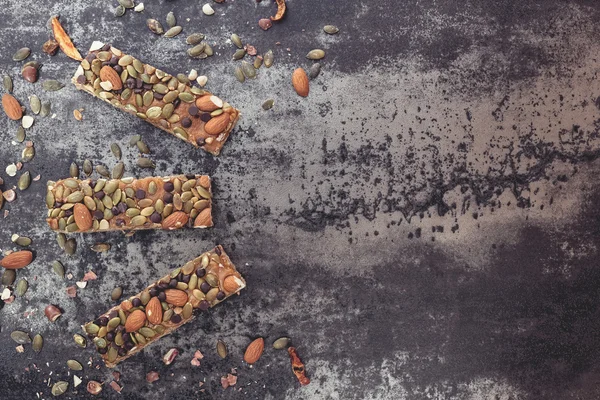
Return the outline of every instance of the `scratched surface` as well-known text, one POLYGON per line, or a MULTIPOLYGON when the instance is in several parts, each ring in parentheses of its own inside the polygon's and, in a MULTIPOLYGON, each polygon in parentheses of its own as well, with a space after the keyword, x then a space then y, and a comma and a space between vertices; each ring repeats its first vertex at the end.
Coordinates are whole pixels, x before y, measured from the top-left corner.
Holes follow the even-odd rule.
MULTIPOLYGON (((276 12, 271 1, 237 0, 214 5, 216 15, 203 16, 200 2, 148 1, 142 14, 130 10, 120 19, 112 15, 117 2, 5 0, 0 8, 0 72, 14 77, 16 97, 25 105, 31 93, 52 102, 52 117, 37 117, 26 138, 34 142, 37 156, 22 168, 42 177, 3 208, 10 214, 0 220, 0 250, 16 249, 9 238, 15 233, 32 237, 36 260, 16 275, 29 281, 28 293, 0 309, 0 399, 51 398, 48 381, 67 380, 71 385, 62 398, 87 398, 85 385, 90 378, 105 383, 101 398, 150 399, 176 398, 267 399, 597 399, 600 395, 599 235, 600 109, 598 5, 597 1, 511 0, 334 2, 288 0, 288 16, 264 33, 256 22, 276 12), (120 233, 77 235, 78 253, 69 257, 60 250, 45 223, 45 181, 66 177, 70 162, 88 159, 112 168, 116 162, 109 149, 110 142, 120 143, 128 177, 208 172, 214 179, 215 227, 209 230, 145 231, 126 238, 120 233), (57 12, 82 53, 93 40, 102 40, 173 74, 194 68, 209 78, 207 88, 242 110, 242 118, 219 157, 210 156, 76 89, 68 83, 78 64, 60 54, 50 57, 40 51, 49 34, 45 21, 57 12), (222 243, 248 282, 247 290, 119 365, 121 396, 108 386, 113 376, 91 349, 78 349, 71 339, 82 324, 112 306, 109 293, 119 284, 128 296, 217 243, 222 243), (226 40, 234 31, 261 53, 273 48, 275 66, 259 70, 257 79, 241 84, 232 76, 234 46, 226 40), (291 70, 312 64, 303 56, 315 47, 328 53, 306 99, 296 96, 290 85, 291 70), (273 339, 289 335, 305 363, 312 384, 301 388, 291 372, 287 353, 270 348, 273 339), (11 61, 12 54, 23 45, 33 49, 31 58, 42 63, 40 83, 29 84, 18 76, 23 63, 11 61), (46 341, 42 353, 17 353, 9 334, 15 329, 42 334, 46 341), (164 19, 171 9, 184 29, 177 38, 156 37, 145 26, 146 18, 164 19), (185 37, 193 32, 205 33, 216 54, 205 61, 187 58, 185 37), (132 134, 141 133, 157 166, 153 172, 135 167, 137 152, 126 144, 132 134), (261 360, 251 368, 241 361, 244 347, 259 335, 268 343, 261 360), (64 291, 91 269, 99 276, 70 299, 64 291), (85 364, 77 389, 65 363, 70 358, 85 364), (55 323, 47 322, 42 309, 51 302, 65 310, 55 323), (60 259, 74 278, 61 280, 51 271, 51 261, 60 259), (68 84, 59 92, 43 92, 41 81, 54 78, 68 84), (237 385, 223 390, 219 379, 236 367, 237 385), (161 355, 174 346, 182 353, 172 365, 164 366, 161 355), (228 343, 229 356, 221 361, 214 348, 218 338, 228 343), (88 248, 97 241, 111 243, 111 251, 99 255, 88 248), (198 368, 189 363, 197 348, 206 355, 198 368), (321 31, 325 24, 337 25, 341 32, 331 37, 321 31), (161 380, 146 384, 145 373, 158 370, 161 380), (260 105, 271 97, 275 108, 265 112, 260 105), (74 108, 83 108, 83 121, 73 119, 74 108)), ((14 142, 17 123, 0 117, 0 189, 7 190, 18 181, 4 172, 6 165, 18 161, 24 145, 14 142)))

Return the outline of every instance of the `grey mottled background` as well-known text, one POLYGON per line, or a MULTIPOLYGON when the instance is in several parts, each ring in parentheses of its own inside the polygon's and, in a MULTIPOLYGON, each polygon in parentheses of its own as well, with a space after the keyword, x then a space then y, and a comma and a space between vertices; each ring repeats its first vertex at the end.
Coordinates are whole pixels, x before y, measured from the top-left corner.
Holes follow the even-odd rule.
MULTIPOLYGON (((217 13, 210 17, 201 14, 202 1, 146 1, 146 11, 114 18, 115 1, 4 0, 0 9, 0 72, 14 77, 16 97, 25 104, 32 93, 52 102, 53 118, 38 118, 26 136, 35 143, 37 157, 23 168, 42 178, 4 208, 11 213, 0 221, 0 249, 12 249, 11 233, 31 236, 37 256, 34 263, 17 274, 30 282, 28 293, 0 310, 0 398, 51 398, 48 380, 67 379, 72 384, 64 398, 86 398, 85 383, 91 379, 107 382, 101 398, 152 399, 175 398, 266 399, 597 399, 600 395, 600 329, 599 208, 599 30, 600 5, 595 1, 530 0, 288 1, 288 16, 266 33, 258 28, 257 21, 276 12, 271 1, 237 0, 213 5, 217 13), (42 62, 41 79, 57 79, 68 84, 77 64, 60 53, 51 58, 40 51, 49 35, 46 20, 57 12, 82 53, 93 40, 103 40, 173 74, 194 68, 209 77, 208 88, 242 109, 243 116, 219 158, 212 157, 67 85, 59 92, 47 93, 18 77, 22 65, 10 58, 20 46, 32 47, 32 58, 42 62), (138 177, 153 174, 134 165, 138 154, 125 144, 138 132, 151 147, 157 175, 209 172, 215 180, 215 228, 206 231, 140 232, 129 238, 117 233, 77 236, 79 251, 72 258, 62 254, 45 223, 44 182, 66 176, 71 161, 91 160, 112 167, 116 161, 108 149, 111 141, 121 144, 128 175, 138 177), (110 291, 120 283, 128 296, 216 243, 223 244, 247 280, 249 289, 118 366, 124 393, 117 395, 108 385, 112 375, 90 348, 82 351, 71 342, 80 325, 111 306, 110 291), (240 85, 232 76, 234 47, 226 41, 234 31, 261 53, 273 48, 276 65, 259 71, 257 79, 240 85), (322 75, 312 82, 309 98, 297 97, 290 86, 291 70, 312 64, 303 56, 312 48, 326 49, 322 75), (292 336, 313 383, 301 389, 291 371, 287 354, 273 350, 269 343, 283 334, 292 336), (156 36, 145 28, 146 17, 163 19, 172 9, 185 31, 173 40, 156 36), (8 334, 18 328, 45 336, 43 352, 18 354, 8 334), (184 39, 191 32, 204 32, 217 53, 207 60, 188 59, 184 39), (269 344, 261 360, 251 369, 240 360, 246 344, 260 334, 269 344), (100 277, 71 300, 64 291, 91 268, 100 277), (74 358, 84 363, 83 384, 74 390, 65 361, 74 358), (66 310, 55 324, 47 322, 42 310, 50 301, 66 310), (74 279, 61 281, 52 273, 50 263, 61 259, 74 279), (236 367, 239 377, 236 387, 222 390, 219 378, 236 367), (174 364, 165 367, 160 358, 172 346, 183 352, 174 364), (214 349, 218 338, 227 342, 231 355, 220 361, 214 349), (113 244, 110 253, 94 254, 88 246, 101 240, 113 244), (199 368, 188 363, 197 348, 206 355, 199 368), (149 370, 159 370, 162 379, 150 385, 143 379, 149 370), (341 33, 329 37, 321 31, 324 24, 339 25, 341 33), (277 102, 271 111, 263 111, 260 104, 270 97, 277 102), (73 119, 74 108, 83 108, 83 122, 73 119)), ((0 117, 0 173, 6 190, 17 182, 4 173, 5 165, 18 161, 23 145, 13 142, 17 124, 0 117)))

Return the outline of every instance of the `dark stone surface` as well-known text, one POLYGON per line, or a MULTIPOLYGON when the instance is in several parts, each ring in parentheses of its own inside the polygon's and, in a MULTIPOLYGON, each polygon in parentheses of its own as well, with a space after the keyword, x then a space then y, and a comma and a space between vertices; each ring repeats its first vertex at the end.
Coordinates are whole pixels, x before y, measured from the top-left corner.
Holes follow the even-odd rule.
MULTIPOLYGON (((0 399, 51 398, 48 381, 69 380, 70 388, 62 398, 86 398, 85 385, 90 378, 105 383, 101 398, 152 399, 175 398, 268 399, 593 399, 599 398, 599 295, 599 161, 598 4, 594 1, 431 1, 328 2, 288 0, 288 16, 265 33, 257 27, 257 20, 275 13, 275 5, 269 1, 239 0, 213 5, 217 13, 209 18, 201 13, 202 2, 162 1, 115 19, 114 5, 89 1, 7 0, 0 7, 2 51, 0 72, 14 77, 16 97, 26 106, 32 93, 52 102, 53 118, 37 117, 26 138, 35 143, 36 157, 22 168, 42 177, 3 208, 10 213, 0 220, 0 250, 15 249, 10 234, 31 236, 37 259, 16 275, 29 281, 29 292, 0 309, 0 399), (119 233, 76 235, 79 251, 72 257, 62 254, 45 223, 45 182, 67 176, 70 162, 88 159, 112 168, 116 162, 108 147, 112 141, 121 144, 127 177, 207 172, 215 181, 215 228, 206 231, 140 232, 129 238, 119 233), (187 72, 193 67, 210 78, 207 87, 243 111, 241 121, 219 157, 212 157, 77 90, 69 82, 77 64, 60 53, 51 58, 40 51, 50 34, 45 21, 60 12, 62 22, 83 54, 93 40, 103 40, 170 73, 187 72), (112 306, 109 293, 120 284, 126 297, 217 243, 222 243, 248 282, 248 289, 118 366, 123 387, 121 396, 108 387, 113 376, 91 349, 79 350, 71 340, 80 325, 112 306), (240 85, 232 75, 234 46, 226 42, 233 31, 262 52, 274 49, 275 66, 259 70, 257 79, 240 85), (326 49, 321 75, 312 82, 309 98, 299 98, 290 87, 291 70, 313 63, 303 57, 312 48, 326 49), (291 336, 313 382, 302 389, 291 372, 288 355, 270 346, 281 334, 291 336), (21 46, 32 47, 32 58, 42 63, 40 83, 26 83, 19 75, 22 64, 10 59, 21 46), (146 17, 163 20, 172 9, 185 31, 173 40, 155 36, 145 26, 146 17), (204 32, 217 54, 207 60, 187 58, 185 36, 193 32, 204 32), (141 133, 157 166, 153 172, 136 168, 137 150, 126 145, 131 134, 141 133), (15 329, 45 336, 44 350, 36 355, 28 345, 18 354, 9 334, 15 329), (257 336, 264 336, 268 345, 261 360, 251 368, 241 361, 244 347, 257 336), (99 276, 71 300, 64 291, 91 269, 99 276), (75 389, 65 361, 76 358, 84 365, 82 385, 75 389), (49 302, 60 306, 65 314, 55 323, 48 323, 42 311, 49 302), (51 272, 51 261, 59 258, 74 278, 61 280, 51 272), (68 83, 60 92, 44 93, 40 84, 48 78, 68 83), (237 367, 238 385, 224 391, 219 380, 237 367), (162 355, 173 346, 182 353, 170 367, 162 364, 162 355), (226 342, 231 355, 221 361, 214 348, 219 338, 226 342), (113 245, 109 253, 97 254, 88 248, 98 241, 113 245), (341 33, 331 37, 321 32, 324 24, 337 24, 341 33), (151 369, 160 372, 160 381, 147 385, 144 377, 151 369), (189 364, 197 348, 206 355, 198 368, 189 364), (265 112, 260 105, 268 98, 275 99, 274 109, 265 112), (83 108, 83 121, 73 119, 74 108, 83 108)), ((13 141, 18 124, 0 117, 0 173, 5 191, 17 183, 4 172, 7 165, 18 161, 24 145, 13 141)))

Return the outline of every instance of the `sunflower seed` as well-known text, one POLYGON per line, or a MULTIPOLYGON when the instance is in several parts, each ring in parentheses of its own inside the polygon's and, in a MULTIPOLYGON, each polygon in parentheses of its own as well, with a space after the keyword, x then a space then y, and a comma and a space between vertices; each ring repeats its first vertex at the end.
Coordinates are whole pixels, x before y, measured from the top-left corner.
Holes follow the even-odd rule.
POLYGON ((102 165, 97 165, 96 167, 96 171, 101 175, 104 177, 109 178, 110 176, 110 174, 106 166, 102 165))
POLYGON ((200 43, 205 37, 205 35, 201 33, 193 33, 186 38, 186 43, 190 45, 196 45, 200 43))
POLYGON ((40 334, 36 334, 34 337, 32 347, 35 352, 38 353, 42 350, 43 344, 43 338, 40 334))
POLYGON ((21 175, 18 181, 17 187, 21 190, 26 190, 29 186, 31 182, 31 176, 29 171, 27 171, 21 175))
POLYGON ((64 278, 64 268, 63 264, 60 261, 56 260, 58 261, 54 261, 52 265, 54 271, 60 278, 64 278))
POLYGON ((116 17, 120 17, 124 15, 126 10, 124 6, 122 5, 118 5, 115 10, 114 16, 115 15, 116 17))
POLYGON ((124 7, 125 8, 133 8, 134 6, 134 1, 132 0, 118 0, 118 3, 124 7))
POLYGON ((309 70, 309 74, 308 74, 311 79, 315 79, 320 73, 321 67, 320 63, 316 63, 312 65, 309 70))
POLYGON ((47 80, 42 83, 42 88, 46 91, 57 91, 61 89, 65 86, 64 84, 56 80, 47 80))
POLYGON ((59 396, 63 394, 67 391, 69 385, 68 382, 62 381, 57 381, 52 387, 51 392, 53 396, 59 396))
POLYGON ((113 142, 110 146, 111 151, 115 157, 119 160, 121 159, 122 155, 122 153, 120 148, 118 144, 114 143, 113 142))
POLYGON ((160 22, 155 19, 147 19, 146 23, 149 29, 154 33, 159 35, 164 33, 164 30, 160 22))
POLYGON ((31 245, 32 241, 29 237, 23 236, 19 236, 14 242, 18 245, 22 247, 26 247, 30 245, 31 245))
POLYGON ((3 274, 2 275, 1 281, 2 285, 7 286, 11 286, 14 282, 16 278, 16 274, 15 270, 5 270, 3 274))
POLYGON ((65 242, 65 246, 64 249, 66 254, 71 255, 75 254, 77 248, 77 244, 75 239, 74 238, 70 238, 65 242))
POLYGON ((18 142, 21 143, 25 140, 26 137, 25 130, 22 126, 19 126, 17 129, 16 135, 15 137, 18 142))
POLYGON ((168 13, 166 19, 167 25, 171 28, 175 26, 176 26, 176 17, 175 17, 173 12, 172 11, 168 13))
POLYGON ((20 61, 24 60, 29 57, 29 56, 31 52, 30 48, 24 47, 20 49, 12 56, 13 61, 20 61))
POLYGON ((137 161, 137 165, 142 168, 154 168, 156 167, 154 163, 149 159, 144 157, 140 157, 137 161))
POLYGON ((12 332, 11 332, 10 336, 16 343, 21 344, 26 344, 31 343, 31 339, 28 333, 22 331, 16 330, 12 332))
POLYGON ((7 75, 6 74, 3 78, 3 84, 4 88, 8 93, 12 93, 13 87, 13 82, 11 77, 7 75))
POLYGON ((93 170, 92 164, 90 160, 86 159, 83 163, 83 170, 85 174, 85 175, 89 176, 92 174, 93 170))
POLYGON ((223 341, 219 340, 218 339, 217 346, 217 352, 220 357, 224 359, 225 358, 226 358, 228 353, 226 345, 223 341))
POLYGON ((44 117, 49 115, 51 110, 51 104, 48 100, 47 102, 43 102, 42 105, 40 113, 41 116, 44 117))
POLYGON ((67 361, 67 365, 69 368, 70 369, 75 371, 79 371, 83 370, 83 366, 77 361, 72 359, 67 361))
POLYGON ((274 55, 271 49, 264 55, 264 63, 265 67, 269 68, 273 65, 274 59, 274 55))
POLYGON ((245 77, 244 74, 239 66, 237 66, 234 70, 234 75, 237 79, 238 81, 242 83, 245 81, 245 77))
POLYGON ((129 145, 131 146, 135 146, 137 142, 141 140, 141 136, 139 135, 134 135, 130 138, 129 145))
POLYGON ((164 37, 171 38, 177 36, 182 31, 182 27, 180 26, 175 26, 171 28, 164 33, 164 37))
POLYGON ((332 35, 338 33, 339 31, 338 27, 337 27, 333 25, 325 25, 323 29, 327 34, 331 34, 332 35))
POLYGON ((313 49, 315 50, 311 50, 306 56, 306 58, 313 60, 317 60, 321 59, 325 56, 325 52, 323 50, 319 49, 313 49))
POLYGON ((234 34, 231 35, 231 40, 234 45, 240 49, 244 48, 243 47, 242 41, 238 35, 234 33, 234 34))

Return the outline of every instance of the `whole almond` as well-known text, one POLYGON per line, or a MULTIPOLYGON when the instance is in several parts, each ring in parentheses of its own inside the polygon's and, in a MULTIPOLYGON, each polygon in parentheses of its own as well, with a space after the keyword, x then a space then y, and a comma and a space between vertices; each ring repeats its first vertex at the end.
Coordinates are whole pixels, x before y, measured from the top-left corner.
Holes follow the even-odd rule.
POLYGON ((21 119, 23 114, 21 106, 17 100, 11 94, 5 93, 2 98, 2 106, 6 114, 9 118, 13 120, 17 120, 21 119))
POLYGON ((210 135, 217 135, 224 131, 227 127, 230 121, 229 113, 224 113, 220 115, 209 120, 206 124, 204 128, 206 133, 210 135))
POLYGON ((173 213, 163 220, 162 225, 163 229, 171 230, 178 229, 182 227, 187 224, 189 217, 184 211, 178 211, 173 213))
POLYGON ((223 289, 228 293, 232 293, 236 292, 239 288, 243 286, 243 282, 239 278, 234 275, 229 275, 224 279, 223 284, 223 289))
POLYGON ((111 83, 113 90, 119 90, 123 88, 121 79, 119 75, 112 67, 106 65, 100 69, 100 78, 102 82, 107 81, 111 83))
POLYGON ((292 78, 292 83, 294 88, 298 95, 303 97, 307 97, 309 93, 309 82, 308 77, 305 71, 301 68, 297 68, 293 73, 292 78))
POLYGON ((80 231, 86 231, 92 228, 93 222, 92 216, 88 208, 82 203, 76 203, 73 209, 73 214, 76 224, 80 231))
POLYGON ((152 297, 146 306, 146 315, 150 323, 157 325, 161 323, 163 316, 163 312, 160 300, 156 297, 152 297))
POLYGON ((244 355, 244 359, 248 364, 252 364, 256 362, 261 356, 263 352, 264 348, 264 338, 258 338, 249 344, 246 350, 244 355))
POLYGON ((126 320, 125 325, 126 332, 134 332, 143 327, 146 321, 146 314, 141 310, 135 310, 128 316, 126 320))
POLYGON ((165 301, 170 304, 182 307, 186 304, 188 300, 188 296, 186 292, 182 290, 176 289, 168 289, 164 292, 166 297, 165 301))
POLYGON ((30 264, 32 260, 33 256, 32 252, 27 250, 23 250, 21 251, 17 251, 10 254, 3 258, 0 262, 0 266, 1 266, 7 269, 19 269, 24 267, 30 264))
POLYGON ((194 223, 194 227, 197 228, 204 228, 213 226, 211 211, 211 207, 207 208, 206 208, 199 213, 195 219, 194 223))
POLYGON ((206 112, 211 112, 216 110, 222 107, 222 101, 218 97, 208 94, 197 98, 195 103, 199 110, 206 112))

